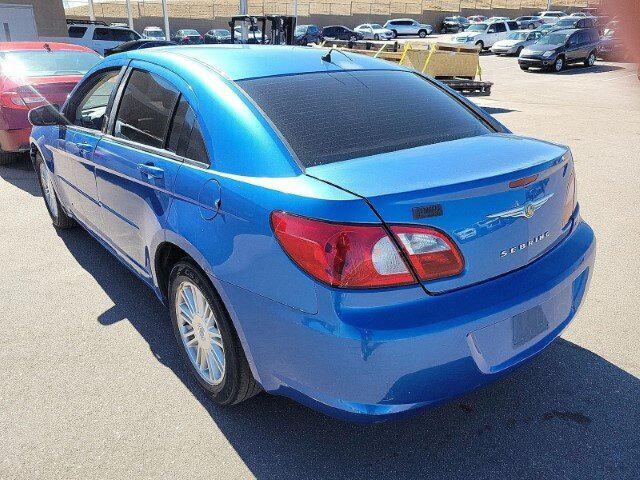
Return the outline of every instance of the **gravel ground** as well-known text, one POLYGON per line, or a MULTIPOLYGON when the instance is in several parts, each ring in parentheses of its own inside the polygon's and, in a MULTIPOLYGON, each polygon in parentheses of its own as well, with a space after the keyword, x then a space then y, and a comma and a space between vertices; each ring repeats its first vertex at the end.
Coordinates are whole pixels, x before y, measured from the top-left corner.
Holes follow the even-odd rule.
POLYGON ((582 213, 594 228, 599 239, 597 265, 586 303, 566 333, 530 364, 499 383, 407 421, 363 427, 335 421, 283 398, 261 395, 244 404, 223 410, 210 403, 180 365, 166 313, 149 290, 81 229, 57 233, 51 225, 28 162, 0 168, 0 314, 5 333, 0 336, 0 478, 223 478, 382 478, 575 478, 640 479, 640 339, 638 316, 640 210, 636 207, 640 174, 640 85, 630 65, 601 63, 592 69, 575 68, 558 75, 520 72, 514 58, 481 57, 486 79, 496 82, 492 96, 476 100, 515 132, 571 145, 575 156, 582 213))

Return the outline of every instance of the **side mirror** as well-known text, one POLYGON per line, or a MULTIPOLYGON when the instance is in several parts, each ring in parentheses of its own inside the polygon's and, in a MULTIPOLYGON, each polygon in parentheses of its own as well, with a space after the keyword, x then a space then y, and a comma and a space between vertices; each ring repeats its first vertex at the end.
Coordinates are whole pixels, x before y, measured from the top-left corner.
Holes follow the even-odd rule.
POLYGON ((28 111, 28 121, 34 126, 44 126, 67 125, 70 124, 54 105, 44 105, 28 111))

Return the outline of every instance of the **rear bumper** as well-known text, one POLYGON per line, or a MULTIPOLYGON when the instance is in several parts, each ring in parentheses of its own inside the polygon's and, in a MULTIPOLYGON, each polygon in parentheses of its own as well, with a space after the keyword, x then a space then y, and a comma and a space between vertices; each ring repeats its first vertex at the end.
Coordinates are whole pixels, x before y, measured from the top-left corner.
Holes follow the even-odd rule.
POLYGON ((29 128, 10 130, 0 130, 0 151, 5 152, 23 152, 29 150, 29 139, 31 128, 29 128))
POLYGON ((552 251, 528 266, 497 279, 442 295, 428 296, 420 287, 368 292, 344 292, 318 287, 318 314, 309 315, 250 293, 243 289, 225 284, 224 291, 232 316, 242 332, 241 336, 256 378, 267 391, 285 395, 332 416, 360 422, 373 422, 408 414, 463 394, 495 380, 542 350, 557 337, 572 319, 581 304, 590 279, 595 257, 595 240, 593 232, 587 224, 579 223, 570 235, 552 251), (515 316, 519 322, 529 314, 545 322, 539 329, 522 335, 522 328, 514 332, 515 316))

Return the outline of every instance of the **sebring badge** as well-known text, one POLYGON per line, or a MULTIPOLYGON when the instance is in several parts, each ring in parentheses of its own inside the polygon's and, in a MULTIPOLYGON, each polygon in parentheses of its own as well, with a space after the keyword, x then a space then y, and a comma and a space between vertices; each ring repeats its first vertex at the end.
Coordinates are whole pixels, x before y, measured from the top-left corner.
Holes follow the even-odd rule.
POLYGON ((513 218, 522 217, 527 219, 532 218, 536 211, 542 207, 554 194, 551 193, 537 200, 528 202, 523 205, 511 209, 488 215, 487 218, 513 218))
POLYGON ((514 254, 518 252, 526 249, 548 238, 550 234, 548 230, 546 232, 531 239, 524 243, 514 246, 510 247, 509 249, 503 250, 499 253, 501 258, 511 254, 514 254))

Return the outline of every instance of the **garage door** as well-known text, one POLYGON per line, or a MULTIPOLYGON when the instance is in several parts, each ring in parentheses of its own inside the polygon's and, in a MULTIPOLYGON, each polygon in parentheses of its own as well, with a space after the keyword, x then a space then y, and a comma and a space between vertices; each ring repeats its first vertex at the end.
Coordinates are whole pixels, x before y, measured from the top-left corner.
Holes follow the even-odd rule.
POLYGON ((35 22, 33 8, 32 6, 10 5, 0 3, 0 41, 22 41, 37 40, 38 37, 35 22))

